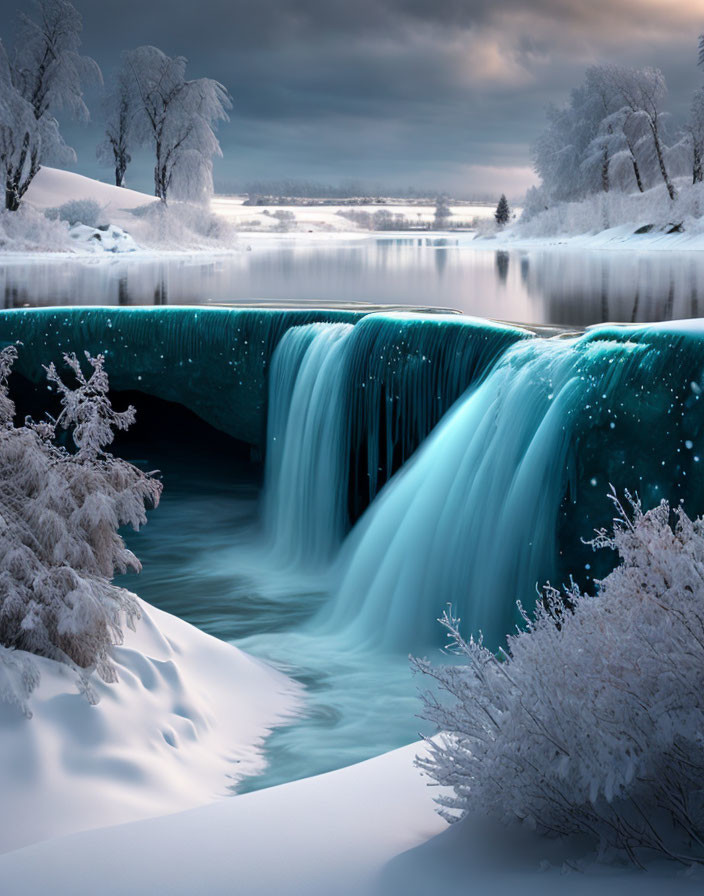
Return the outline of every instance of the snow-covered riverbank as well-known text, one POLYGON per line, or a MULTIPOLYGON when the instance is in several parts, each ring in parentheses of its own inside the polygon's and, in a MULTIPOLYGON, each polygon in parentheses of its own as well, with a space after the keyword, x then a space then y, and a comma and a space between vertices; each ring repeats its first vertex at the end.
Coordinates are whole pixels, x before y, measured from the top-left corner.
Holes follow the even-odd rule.
POLYGON ((36 656, 42 680, 28 702, 34 717, 26 719, 15 706, 0 702, 0 792, 3 798, 0 825, 0 853, 67 833, 178 811, 228 794, 246 776, 260 772, 265 765, 261 745, 272 727, 297 710, 300 698, 299 686, 272 668, 175 617, 141 602, 142 617, 135 632, 126 630, 124 645, 113 649, 119 682, 107 685, 94 676, 93 685, 101 700, 95 707, 76 691, 75 677, 66 665, 36 656))

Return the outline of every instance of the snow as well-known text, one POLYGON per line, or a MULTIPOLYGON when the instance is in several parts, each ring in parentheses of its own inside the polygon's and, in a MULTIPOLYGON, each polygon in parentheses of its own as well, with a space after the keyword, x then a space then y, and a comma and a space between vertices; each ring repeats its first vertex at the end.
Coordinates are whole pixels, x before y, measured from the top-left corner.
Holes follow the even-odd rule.
POLYGON ((37 657, 42 680, 29 700, 33 718, 25 719, 13 705, 0 703, 0 789, 3 809, 0 824, 0 851, 12 850, 33 842, 81 830, 173 812, 204 803, 224 795, 244 777, 263 769, 262 742, 272 726, 295 711, 299 701, 299 688, 286 677, 257 660, 166 613, 141 602, 142 617, 135 632, 127 631, 124 645, 114 649, 119 681, 109 686, 93 676, 93 684, 102 699, 95 707, 76 692, 75 677, 65 665, 37 657))
POLYGON ((422 745, 413 745, 335 772, 220 801, 204 807, 167 816, 63 837, 0 856, 0 878, 7 893, 121 896, 126 893, 237 894, 244 896, 389 896, 441 892, 450 896, 537 894, 564 896, 564 892, 618 896, 633 886, 644 896, 701 892, 703 878, 697 872, 690 876, 671 866, 656 866, 646 875, 621 866, 585 865, 582 873, 570 873, 565 845, 525 831, 492 828, 476 817, 448 829, 434 810, 434 794, 412 763, 422 745))
POLYGON ((141 192, 104 183, 73 172, 42 166, 26 193, 25 200, 39 210, 58 207, 70 200, 94 200, 100 203, 111 222, 125 226, 135 220, 128 211, 158 201, 155 197, 141 192))
MULTIPOLYGON (((400 203, 391 199, 378 204, 360 205, 329 204, 311 205, 267 205, 261 206, 245 205, 246 196, 214 196, 211 202, 212 210, 236 224, 240 232, 264 232, 275 233, 279 223, 275 216, 277 211, 288 211, 296 217, 290 229, 291 233, 339 233, 343 234, 358 233, 369 234, 369 230, 362 230, 351 220, 343 216, 346 212, 372 214, 381 211, 387 211, 393 215, 400 215, 412 223, 426 226, 433 223, 435 216, 435 205, 417 205, 400 203)), ((474 218, 493 219, 494 208, 484 205, 463 205, 451 206, 452 217, 449 223, 469 226, 474 218)), ((425 235, 423 230, 416 235, 425 235)))
POLYGON ((80 224, 75 224, 69 228, 69 237, 87 251, 99 254, 103 252, 121 253, 128 252, 134 252, 138 250, 138 246, 130 235, 120 228, 114 225, 110 225, 103 228, 95 228, 80 224))

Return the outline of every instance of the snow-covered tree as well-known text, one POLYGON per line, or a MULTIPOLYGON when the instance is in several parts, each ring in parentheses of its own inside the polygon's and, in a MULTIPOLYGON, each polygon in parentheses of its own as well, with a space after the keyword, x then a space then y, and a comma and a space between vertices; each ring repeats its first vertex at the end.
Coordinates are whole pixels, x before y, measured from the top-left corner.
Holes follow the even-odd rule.
POLYGON ((550 106, 547 111, 548 125, 536 142, 533 151, 535 168, 551 198, 558 201, 579 199, 588 193, 601 191, 608 192, 611 186, 611 165, 614 146, 611 124, 603 124, 617 108, 613 91, 604 78, 600 68, 592 67, 587 72, 583 83, 572 91, 569 102, 563 107, 550 106))
POLYGON ((105 133, 103 139, 97 148, 97 157, 100 162, 113 167, 116 186, 124 186, 125 171, 131 160, 131 150, 135 137, 135 111, 136 107, 135 84, 130 72, 124 64, 118 72, 114 83, 105 95, 103 106, 105 121, 105 133))
POLYGON ((505 194, 502 194, 497 205, 495 212, 495 219, 498 226, 503 227, 509 222, 510 216, 510 209, 505 194))
POLYGON ((704 519, 690 520, 681 507, 671 509, 666 501, 644 514, 636 499, 626 511, 613 493, 617 514, 612 534, 599 530, 593 547, 616 549, 621 563, 600 583, 596 596, 581 595, 574 583, 564 595, 548 587, 532 618, 524 614, 525 628, 507 638, 507 648, 497 655, 484 648, 481 638, 465 640, 450 612, 442 618, 452 646, 465 662, 436 669, 426 660, 415 660, 416 667, 437 681, 441 691, 426 694, 424 714, 443 732, 429 743, 429 756, 417 762, 431 778, 455 792, 438 800, 442 811, 451 821, 471 810, 512 822, 521 820, 549 834, 587 834, 599 847, 623 850, 636 862, 641 850, 651 850, 687 864, 704 860, 704 519))
POLYGON ((699 88, 694 95, 690 107, 690 114, 685 129, 690 142, 692 157, 692 182, 695 184, 704 181, 704 88, 699 88))
POLYGON ((16 210, 43 161, 67 162, 75 158, 75 154, 62 140, 54 112, 63 108, 80 118, 88 118, 88 110, 83 99, 83 84, 91 80, 101 80, 100 70, 92 59, 80 55, 81 16, 68 0, 39 0, 35 4, 35 17, 21 14, 14 52, 8 55, 0 45, 0 173, 4 180, 6 209, 16 210))
POLYGON ((449 203, 449 198, 443 194, 437 197, 436 201, 434 217, 434 227, 439 230, 446 229, 452 213, 449 203))
POLYGON ((171 189, 181 198, 202 198, 212 193, 212 158, 222 154, 214 129, 219 121, 228 120, 227 110, 233 105, 224 86, 213 79, 186 80, 186 58, 168 56, 154 46, 142 46, 125 54, 125 66, 133 80, 137 99, 134 119, 136 131, 142 142, 151 146, 155 154, 154 182, 156 196, 166 202, 171 189))
POLYGON ((118 413, 111 407, 103 356, 86 357, 92 373, 85 375, 75 354, 64 357, 77 382, 75 386, 66 385, 52 363, 47 369, 47 378, 60 397, 62 410, 57 419, 14 425, 15 407, 8 393, 8 379, 17 351, 11 346, 0 351, 0 646, 0 699, 11 699, 21 705, 33 678, 26 668, 26 655, 11 651, 26 651, 66 663, 77 673, 81 689, 93 700, 88 677, 93 670, 107 682, 116 678, 111 655, 113 645, 122 641, 124 623, 131 627, 140 613, 135 595, 111 582, 114 573, 141 569, 138 559, 127 548, 117 529, 127 524, 136 529, 146 522, 145 505, 157 505, 162 487, 156 479, 106 451, 116 430, 125 429, 134 421, 134 408, 118 413), (58 428, 70 431, 75 450, 70 452, 55 442, 58 428))
POLYGON ((642 126, 649 134, 658 168, 666 187, 671 200, 676 198, 677 194, 666 164, 667 147, 664 140, 664 115, 662 106, 667 93, 665 79, 660 69, 649 67, 637 69, 611 65, 603 67, 603 75, 610 85, 622 108, 629 112, 633 120, 642 126))

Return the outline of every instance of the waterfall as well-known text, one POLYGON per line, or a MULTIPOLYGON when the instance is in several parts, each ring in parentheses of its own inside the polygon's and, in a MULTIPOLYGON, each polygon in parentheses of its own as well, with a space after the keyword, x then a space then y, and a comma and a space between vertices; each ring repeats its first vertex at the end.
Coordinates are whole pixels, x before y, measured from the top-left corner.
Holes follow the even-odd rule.
POLYGON ((529 335, 515 327, 445 315, 371 314, 355 325, 327 323, 294 326, 285 333, 273 355, 270 371, 264 506, 265 528, 277 565, 311 571, 326 566, 333 557, 350 525, 348 503, 352 484, 353 518, 358 515, 358 504, 365 506, 392 472, 404 463, 466 387, 483 376, 507 345, 529 335), (364 484, 360 484, 360 469, 366 472, 364 484))
MULTIPOLYGON (((688 355, 687 368, 678 368, 678 345, 661 352, 662 337, 630 339, 625 333, 595 334, 576 340, 531 340, 511 346, 488 377, 468 393, 440 423, 413 458, 390 481, 349 536, 342 555, 340 583, 331 606, 324 608, 315 623, 317 630, 342 634, 351 643, 406 651, 439 642, 438 615, 451 602, 467 634, 483 632, 486 643, 496 647, 519 621, 516 600, 531 608, 537 588, 563 567, 559 530, 579 503, 580 536, 591 534, 585 515, 597 492, 608 522, 607 490, 609 479, 625 487, 649 489, 648 505, 667 493, 677 495, 682 482, 695 487, 698 457, 679 427, 694 396, 690 386, 692 364, 701 375, 701 343, 688 355), (660 423, 654 432, 647 429, 656 412, 660 423)), ((702 414, 697 415, 698 438, 702 438, 702 414)), ((702 500, 700 485, 695 503, 702 500)))
POLYGON ((270 374, 264 508, 265 526, 277 564, 302 570, 319 568, 328 563, 339 546, 347 528, 346 489, 348 461, 345 397, 346 374, 344 347, 354 327, 346 324, 312 324, 291 328, 286 332, 274 354, 270 374))

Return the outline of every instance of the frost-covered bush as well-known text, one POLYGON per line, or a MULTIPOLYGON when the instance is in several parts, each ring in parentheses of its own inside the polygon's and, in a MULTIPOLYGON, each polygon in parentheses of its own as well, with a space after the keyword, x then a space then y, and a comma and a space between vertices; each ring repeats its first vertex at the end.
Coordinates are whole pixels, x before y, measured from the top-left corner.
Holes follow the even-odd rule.
POLYGON ((48 219, 43 213, 23 203, 18 211, 13 212, 0 210, 0 250, 7 252, 46 251, 68 251, 72 248, 69 233, 69 227, 65 221, 48 219))
POLYGON ((127 429, 136 417, 133 407, 118 413, 111 407, 103 356, 86 357, 92 372, 86 377, 75 354, 64 357, 75 378, 75 386, 66 385, 53 364, 46 368, 48 380, 61 398, 61 412, 57 418, 38 423, 28 420, 19 428, 14 422, 15 407, 8 394, 8 378, 17 353, 12 345, 0 351, 0 645, 11 650, 0 650, 0 699, 10 699, 21 704, 33 681, 17 651, 24 651, 64 662, 78 673, 79 682, 88 699, 94 699, 87 679, 94 669, 104 681, 115 681, 116 675, 111 656, 112 646, 122 642, 124 623, 132 628, 139 614, 136 596, 111 582, 114 573, 141 569, 139 561, 127 548, 117 529, 126 524, 136 529, 146 522, 145 505, 157 505, 162 485, 151 476, 107 452, 115 431, 127 429), (58 429, 68 430, 76 450, 70 451, 56 443, 58 429))
POLYGON ((643 225, 653 225, 657 228, 670 229, 669 225, 682 225, 686 233, 695 234, 704 232, 704 184, 692 184, 679 179, 676 183, 679 198, 672 202, 664 185, 657 186, 643 193, 613 191, 591 195, 579 201, 549 203, 541 189, 527 195, 522 218, 512 230, 515 235, 525 238, 536 238, 579 235, 599 232, 609 228, 628 227, 631 233, 643 225))
POLYGON ((70 225, 81 224, 91 227, 97 227, 103 223, 103 209, 97 201, 88 199, 71 200, 54 209, 48 209, 45 214, 51 219, 57 219, 65 221, 70 225))
POLYGON ((635 862, 641 849, 652 850, 687 863, 704 862, 704 520, 690 520, 679 506, 673 512, 665 501, 645 514, 636 500, 627 513, 613 494, 618 514, 612 535, 600 530, 592 545, 616 549, 620 565, 601 582, 596 597, 581 595, 573 584, 565 596, 548 587, 533 617, 524 616, 525 629, 509 637, 506 651, 494 655, 477 640, 464 640, 451 613, 442 619, 452 645, 465 662, 436 669, 425 660, 414 661, 419 670, 437 680, 441 692, 424 694, 424 715, 444 733, 430 743, 430 756, 417 762, 437 783, 451 787, 454 793, 437 801, 450 820, 471 810, 487 813, 508 822, 521 820, 548 834, 587 834, 602 848, 624 849, 635 862))
POLYGON ((184 202, 171 202, 167 207, 163 203, 153 202, 131 210, 131 214, 136 218, 135 224, 128 229, 140 246, 169 249, 204 248, 232 248, 236 241, 236 229, 232 223, 222 216, 211 212, 207 206, 184 202))

